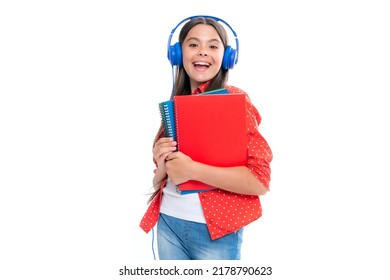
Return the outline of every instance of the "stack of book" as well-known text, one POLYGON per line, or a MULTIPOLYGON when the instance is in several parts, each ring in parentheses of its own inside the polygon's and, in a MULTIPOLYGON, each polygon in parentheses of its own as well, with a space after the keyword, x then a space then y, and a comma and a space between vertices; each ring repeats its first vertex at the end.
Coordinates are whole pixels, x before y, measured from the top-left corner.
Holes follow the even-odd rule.
MULTIPOLYGON (((225 88, 196 95, 192 95, 174 96, 172 100, 159 103, 160 111, 165 134, 166 137, 172 137, 177 143, 178 150, 198 162, 214 166, 223 167, 229 167, 246 165, 247 157, 246 114, 246 98, 244 94, 229 94, 225 88)), ((179 185, 178 188, 182 194, 204 191, 215 189, 215 187, 196 181, 191 180, 179 185)))

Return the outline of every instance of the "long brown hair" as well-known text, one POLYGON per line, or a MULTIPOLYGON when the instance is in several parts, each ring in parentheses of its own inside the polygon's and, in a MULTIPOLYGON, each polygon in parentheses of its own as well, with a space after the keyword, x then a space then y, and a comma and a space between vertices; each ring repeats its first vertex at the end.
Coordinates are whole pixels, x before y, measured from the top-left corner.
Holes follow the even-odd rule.
MULTIPOLYGON (((181 45, 190 31, 195 25, 202 24, 209 25, 215 28, 225 48, 228 46, 228 36, 225 29, 222 25, 212 18, 206 17, 196 17, 184 24, 180 32, 178 38, 181 45)), ((191 89, 190 80, 188 75, 183 66, 177 68, 175 76, 175 79, 173 91, 173 96, 186 95, 191 95, 191 89)), ((224 69, 221 67, 217 74, 210 80, 208 85, 205 90, 212 90, 224 87, 228 80, 228 69, 224 69)), ((158 140, 163 134, 163 128, 162 123, 155 137, 153 143, 153 147, 158 140)), ((157 190, 150 196, 149 203, 155 197, 159 190, 157 190)))

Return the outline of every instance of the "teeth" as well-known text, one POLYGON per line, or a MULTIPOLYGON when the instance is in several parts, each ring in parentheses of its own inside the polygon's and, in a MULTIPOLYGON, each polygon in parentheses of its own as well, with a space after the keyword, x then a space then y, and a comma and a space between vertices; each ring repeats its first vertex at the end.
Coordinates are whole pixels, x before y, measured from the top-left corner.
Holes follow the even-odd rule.
POLYGON ((209 66, 209 64, 204 62, 197 62, 193 64, 198 65, 200 65, 209 66))

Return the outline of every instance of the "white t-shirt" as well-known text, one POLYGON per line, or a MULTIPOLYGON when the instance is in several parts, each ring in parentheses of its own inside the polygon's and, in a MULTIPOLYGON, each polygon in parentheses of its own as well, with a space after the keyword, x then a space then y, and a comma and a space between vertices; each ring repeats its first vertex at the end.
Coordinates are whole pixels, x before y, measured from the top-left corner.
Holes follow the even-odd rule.
POLYGON ((167 183, 163 191, 162 203, 160 212, 173 217, 179 218, 185 220, 192 221, 200 223, 206 223, 201 205, 199 198, 198 193, 193 193, 182 195, 175 185, 168 178, 167 183))

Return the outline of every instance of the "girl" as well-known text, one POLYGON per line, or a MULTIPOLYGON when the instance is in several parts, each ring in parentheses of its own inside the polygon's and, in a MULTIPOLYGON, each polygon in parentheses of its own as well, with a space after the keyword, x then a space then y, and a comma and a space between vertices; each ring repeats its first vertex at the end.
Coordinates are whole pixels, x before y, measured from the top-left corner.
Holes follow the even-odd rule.
POLYGON ((183 27, 179 35, 179 45, 182 55, 176 74, 173 95, 192 95, 224 87, 231 93, 242 93, 247 96, 246 107, 247 139, 248 157, 246 166, 228 167, 218 167, 203 164, 176 150, 177 143, 170 138, 164 137, 163 130, 161 126, 155 138, 153 149, 153 158, 157 167, 153 180, 153 185, 156 191, 151 197, 149 207, 140 224, 141 228, 147 232, 154 227, 158 218, 157 231, 157 239, 159 258, 163 260, 239 260, 240 256, 244 226, 261 217, 262 211, 259 196, 265 194, 269 190, 270 174, 270 163, 272 159, 272 153, 266 141, 258 131, 261 117, 245 92, 239 88, 227 84, 229 70, 233 64, 226 67, 224 57, 229 50, 227 33, 216 17, 200 16, 191 18, 183 27), (175 186, 189 180, 196 180, 218 188, 205 192, 182 195, 178 193, 175 186))

